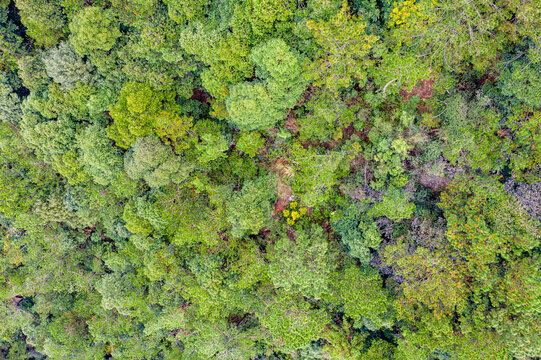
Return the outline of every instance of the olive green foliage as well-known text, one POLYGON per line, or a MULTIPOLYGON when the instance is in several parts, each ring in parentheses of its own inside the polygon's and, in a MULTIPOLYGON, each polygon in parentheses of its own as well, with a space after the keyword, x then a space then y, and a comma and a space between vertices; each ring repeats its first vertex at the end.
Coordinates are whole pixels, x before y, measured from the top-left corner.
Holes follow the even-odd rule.
POLYGON ((511 69, 507 69, 502 76, 501 80, 502 88, 502 94, 515 97, 518 100, 527 104, 535 108, 541 108, 541 75, 539 75, 541 71, 541 65, 525 62, 520 63, 513 63, 511 69))
POLYGON ((363 214, 366 210, 366 206, 353 205, 342 211, 338 212, 334 214, 334 218, 333 227, 338 235, 340 235, 341 241, 347 246, 348 252, 351 256, 359 259, 361 263, 368 265, 372 257, 369 249, 378 250, 380 244, 383 239, 377 226, 367 214, 363 214))
POLYGON ((389 1, 367 0, 0 0, 0 359, 239 360, 531 360, 541 358, 541 204, 541 104, 540 100, 541 6, 534 0, 405 0, 389 1))
POLYGON ((167 0, 163 2, 167 5, 168 14, 171 19, 180 24, 198 19, 205 13, 205 8, 209 5, 210 1, 206 0, 187 1, 185 0, 167 0))
POLYGON ((220 100, 224 100, 228 93, 228 85, 241 81, 251 76, 253 72, 253 65, 247 59, 251 49, 249 40, 250 32, 245 18, 246 4, 227 8, 217 9, 213 16, 219 16, 221 23, 196 21, 184 28, 179 39, 180 46, 189 54, 194 55, 207 66, 201 73, 201 81, 212 96, 220 100))
POLYGON ((394 28, 392 32, 394 37, 403 42, 403 46, 418 51, 419 55, 429 54, 431 65, 442 66, 455 70, 460 69, 470 62, 476 69, 484 69, 489 66, 490 60, 497 56, 497 52, 503 49, 510 39, 508 34, 513 31, 521 32, 538 23, 535 10, 528 5, 525 6, 516 1, 511 1, 500 8, 496 9, 485 3, 473 3, 463 4, 459 2, 449 2, 443 5, 428 0, 424 0, 416 4, 412 5, 405 2, 396 4, 389 19, 390 25, 394 28), (513 29, 505 25, 509 15, 520 12, 525 15, 519 25, 513 29), (413 34, 420 35, 413 38, 413 34), (524 6, 523 11, 518 9, 524 6))
POLYGON ((261 137, 260 133, 254 132, 243 132, 240 136, 236 143, 236 149, 242 152, 247 154, 251 157, 254 157, 257 153, 265 144, 265 139, 261 137))
POLYGON ((232 124, 242 130, 264 130, 274 126, 274 124, 285 116, 285 112, 280 110, 273 106, 273 101, 267 90, 263 84, 259 83, 252 84, 248 83, 240 83, 235 85, 231 88, 229 96, 227 100, 227 110, 231 117, 232 124))
POLYGON ((0 68, 4 71, 13 70, 17 68, 17 57, 23 53, 21 46, 22 44, 22 38, 20 35, 19 27, 9 18, 9 7, 8 9, 9 2, 0 5, 0 29, 2 29, 0 36, 0 68))
POLYGON ((384 216, 392 220, 397 221, 411 218, 415 209, 415 205, 409 201, 409 196, 403 191, 391 188, 383 196, 380 202, 377 203, 369 210, 368 215, 374 217, 379 217, 384 216))
POLYGON ((364 326, 371 330, 375 330, 385 327, 392 326, 393 322, 389 298, 389 294, 382 288, 381 284, 382 280, 379 274, 372 269, 364 271, 357 268, 358 267, 351 266, 337 274, 331 283, 332 289, 331 294, 327 297, 338 304, 343 304, 346 316, 354 320, 354 326, 358 328, 364 326))
POLYGON ((307 140, 328 141, 342 137, 342 129, 350 125, 355 119, 355 115, 356 106, 350 106, 340 99, 335 98, 332 94, 324 90, 315 93, 306 105, 307 113, 303 116, 298 118, 296 123, 299 125, 299 136, 301 140, 307 140))
POLYGON ((38 114, 31 114, 26 115, 21 124, 21 131, 27 145, 35 150, 38 157, 39 158, 49 163, 60 173, 67 178, 70 183, 75 183, 86 180, 88 176, 83 170, 83 167, 79 160, 79 151, 76 145, 76 124, 70 119, 66 117, 54 120, 46 121, 41 121, 38 114))
POLYGON ((26 56, 22 56, 18 61, 18 74, 21 79, 23 84, 27 89, 31 90, 38 90, 47 85, 49 81, 49 77, 47 73, 41 56, 32 56, 28 55, 26 56))
POLYGON ((320 337, 321 327, 326 321, 323 310, 311 309, 309 303, 301 298, 279 295, 274 299, 268 303, 262 304, 264 308, 259 315, 262 326, 268 329, 272 335, 275 342, 279 349, 288 350, 303 347, 316 340, 320 337))
POLYGON ((346 175, 345 170, 342 166, 345 156, 345 152, 327 152, 311 147, 306 149, 296 144, 291 147, 291 159, 294 165, 295 173, 290 180, 294 191, 300 195, 307 206, 314 206, 320 204, 326 200, 332 187, 337 183, 339 175, 346 175))

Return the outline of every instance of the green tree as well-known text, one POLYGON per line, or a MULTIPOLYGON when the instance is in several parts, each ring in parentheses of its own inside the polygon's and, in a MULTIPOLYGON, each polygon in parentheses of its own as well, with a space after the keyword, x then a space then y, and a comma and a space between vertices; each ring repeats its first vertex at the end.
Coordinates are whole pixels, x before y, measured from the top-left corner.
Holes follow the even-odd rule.
POLYGON ((95 51, 109 51, 114 45, 116 41, 121 35, 121 33, 114 17, 110 10, 105 10, 98 6, 89 6, 80 11, 72 20, 69 25, 70 33, 71 31, 70 41, 77 53, 82 56, 86 55, 90 55, 95 51))
POLYGON ((59 172, 68 179, 69 183, 76 183, 82 181, 88 180, 88 175, 83 170, 83 166, 78 159, 80 155, 78 150, 76 138, 77 125, 72 120, 67 117, 63 117, 55 120, 47 121, 43 121, 40 116, 25 109, 26 113, 21 124, 21 133, 27 144, 36 151, 37 156, 44 161, 50 164, 59 172))
POLYGON ((26 28, 26 33, 35 40, 38 45, 48 47, 57 43, 59 39, 65 35, 66 31, 66 19, 63 13, 63 9, 61 5, 57 3, 44 0, 17 0, 15 3, 19 11, 21 21, 26 28))
POLYGON ((344 168, 345 160, 345 153, 340 151, 326 151, 313 147, 304 148, 300 144, 296 143, 290 147, 291 154, 290 159, 293 166, 294 174, 286 181, 290 182, 294 192, 302 198, 303 203, 307 206, 315 206, 324 202, 328 197, 333 186, 337 184, 339 176, 348 174, 344 168))
POLYGON ((348 252, 352 257, 358 258, 363 265, 368 265, 373 257, 369 249, 378 250, 382 239, 379 228, 375 222, 366 214, 367 206, 351 205, 343 211, 338 211, 333 214, 331 218, 333 229, 341 237, 341 241, 347 246, 348 252))
POLYGON ((300 54, 293 50, 281 39, 271 39, 252 49, 249 58, 256 66, 256 76, 264 81, 266 87, 268 92, 276 106, 282 108, 291 108, 295 106, 305 88, 306 82, 302 73, 301 59, 300 54))
POLYGON ((284 118, 288 108, 293 108, 304 90, 305 84, 299 55, 292 51, 282 39, 272 39, 259 46, 254 48, 250 54, 249 58, 256 66, 256 74, 260 80, 249 83, 239 83, 232 86, 226 102, 227 109, 232 125, 243 130, 264 130, 270 128, 278 121, 284 118))
POLYGON ((45 86, 51 81, 47 73, 41 56, 35 55, 27 55, 21 57, 18 62, 18 74, 22 81, 24 86, 31 91, 42 89, 45 86))
POLYGON ((274 34, 289 30, 290 24, 294 16, 297 9, 297 4, 292 0, 253 0, 252 3, 251 15, 249 19, 254 36, 260 38, 268 34, 274 34))
POLYGON ((222 101, 227 97, 229 85, 243 80, 253 75, 253 66, 247 59, 250 52, 250 37, 251 33, 244 14, 241 13, 246 4, 239 4, 235 6, 227 5, 226 14, 222 14, 223 23, 197 21, 189 25, 182 31, 179 41, 182 48, 189 54, 194 55, 207 66, 200 74, 203 87, 215 98, 222 101))
POLYGON ((304 296, 319 299, 329 291, 329 280, 332 267, 332 259, 325 236, 321 227, 314 225, 311 229, 296 231, 294 240, 284 237, 277 240, 269 251, 269 257, 268 274, 275 287, 282 288, 287 292, 300 293, 304 296))
POLYGON ((305 113, 296 119, 296 123, 299 127, 299 138, 304 141, 309 140, 324 141, 339 140, 343 135, 343 129, 348 127, 356 118, 355 113, 358 108, 353 104, 346 104, 341 98, 337 98, 331 93, 323 89, 316 90, 305 105, 305 113))
POLYGON ((190 340, 194 340, 188 342, 188 349, 193 351, 201 357, 208 358, 214 357, 218 359, 230 360, 237 359, 247 359, 256 356, 256 346, 257 332, 252 329, 246 329, 240 328, 232 324, 228 324, 224 321, 213 322, 212 324, 206 321, 197 324, 193 333, 188 335, 190 340))
POLYGON ((357 328, 364 326, 373 331, 383 328, 389 328, 393 325, 392 308, 388 293, 382 286, 382 280, 379 274, 374 270, 370 268, 362 270, 355 266, 350 266, 345 269, 333 275, 331 283, 331 290, 326 298, 338 305, 343 305, 346 315, 354 320, 353 326, 357 328))
POLYGON ((85 167, 85 171, 90 175, 95 182, 102 185, 107 185, 117 179, 123 170, 123 159, 120 149, 114 147, 112 142, 107 136, 105 129, 98 125, 92 125, 83 130, 77 137, 79 147, 81 151, 81 161, 85 167))
POLYGON ((430 253, 426 248, 417 248, 413 254, 407 256, 408 245, 402 241, 398 241, 396 245, 387 246, 382 255, 386 264, 394 267, 397 274, 403 277, 401 288, 403 292, 403 297, 395 303, 400 315, 412 320, 416 312, 422 314, 422 310, 412 311, 415 307, 421 304, 429 309, 437 319, 445 318, 450 320, 455 311, 459 313, 466 309, 468 295, 465 280, 461 277, 462 263, 454 265, 448 254, 437 252, 430 253))
POLYGON ((153 232, 153 228, 151 223, 139 215, 136 202, 133 200, 126 203, 124 207, 122 218, 125 222, 126 229, 135 234, 139 234, 146 237, 153 232))
POLYGON ((275 179, 271 176, 263 176, 253 180, 245 181, 241 190, 235 193, 228 201, 226 206, 227 220, 232 226, 231 234, 235 237, 241 237, 247 234, 257 234, 260 229, 270 224, 272 219, 272 209, 271 202, 275 197, 275 179))
POLYGON ((23 40, 20 34, 18 26, 9 19, 9 3, 5 4, 0 4, 0 29, 3 29, 0 33, 0 70, 5 71, 13 70, 17 68, 17 59, 23 54, 22 44, 23 40))
POLYGON ((410 202, 410 196, 402 190, 390 188, 383 196, 380 202, 376 203, 368 212, 368 215, 375 218, 384 216, 394 221, 398 221, 411 218, 416 208, 414 204, 410 202))
POLYGON ((9 80, 8 76, 3 73, 0 73, 0 121, 10 123, 16 124, 21 120, 22 114, 21 105, 21 101, 13 86, 9 80))
POLYGON ((262 309, 256 313, 263 327, 267 328, 273 336, 274 343, 280 350, 287 351, 291 351, 308 345, 311 341, 315 341, 322 337, 322 332, 326 324, 329 322, 324 311, 310 308, 310 304, 302 298, 286 296, 279 294, 262 304, 262 309))
POLYGON ((107 128, 108 136, 115 141, 116 145, 123 148, 127 148, 135 142, 138 137, 151 135, 154 131, 155 117, 162 111, 162 107, 165 97, 164 92, 157 92, 153 90, 147 85, 133 82, 125 83, 116 102, 110 109, 110 114, 115 122, 107 128))
POLYGON ((106 310, 116 309, 120 314, 129 316, 137 313, 142 310, 146 300, 144 293, 144 282, 133 273, 124 273, 115 272, 104 275, 96 284, 96 290, 102 295, 101 306, 106 310))
POLYGON ((500 81, 503 95, 513 96, 520 101, 525 103, 535 108, 541 108, 541 75, 539 75, 541 71, 541 63, 534 64, 523 62, 514 62, 509 69, 506 69, 501 76, 500 81))
POLYGON ((448 100, 448 105, 442 115, 443 119, 442 135, 446 142, 444 150, 445 157, 454 164, 466 165, 476 169, 480 169, 486 173, 492 170, 501 170, 504 165, 502 158, 505 154, 507 145, 496 133, 501 129, 500 120, 500 115, 497 110, 490 106, 490 101, 487 97, 469 102, 461 95, 457 95, 448 100))
POLYGON ((82 58, 75 53, 67 42, 63 42, 57 47, 48 49, 42 56, 43 62, 48 75, 57 83, 61 85, 63 89, 67 90, 73 87, 76 83, 80 82, 87 83, 91 81, 92 77, 91 73, 92 67, 89 63, 85 63, 82 58))
POLYGON ((172 182, 179 183, 183 181, 188 177, 191 170, 193 170, 193 165, 184 162, 182 158, 174 154, 171 148, 161 143, 157 137, 141 137, 135 142, 130 150, 126 153, 125 157, 124 166, 128 176, 134 180, 143 179, 152 187, 157 187, 166 185, 172 182))
POLYGON ((244 131, 268 129, 284 117, 286 113, 274 107, 272 99, 264 85, 259 83, 239 83, 231 87, 229 95, 226 102, 228 114, 230 115, 232 124, 244 131))
MULTIPOLYGON (((392 37, 417 54, 426 58, 430 67, 446 67, 455 71, 464 69, 470 62, 477 70, 484 70, 490 65, 490 61, 510 42, 517 27, 509 21, 522 5, 515 1, 508 2, 496 8, 487 3, 475 3, 459 1, 449 1, 443 4, 426 0, 416 3, 404 1, 396 3, 389 18, 389 24, 392 28, 392 37)), ((532 23, 530 19, 524 18, 525 23, 532 23)))
POLYGON ((252 157, 256 156, 257 152, 262 149, 265 144, 265 139, 261 137, 261 135, 257 132, 243 132, 239 137, 236 143, 236 149, 252 157))
POLYGON ((317 21, 309 20, 307 24, 308 28, 312 33, 319 48, 317 59, 306 66, 306 76, 317 86, 324 86, 332 92, 335 93, 342 88, 351 86, 354 80, 363 85, 367 79, 367 70, 373 63, 368 57, 369 51, 378 39, 376 35, 367 35, 364 22, 356 16, 350 15, 348 4, 344 1, 341 10, 328 21, 317 21))
POLYGON ((210 2, 209 0, 197 0, 193 1, 179 0, 167 0, 163 2, 167 5, 168 14, 170 18, 179 24, 183 24, 187 21, 193 21, 198 19, 207 11, 205 11, 210 2))

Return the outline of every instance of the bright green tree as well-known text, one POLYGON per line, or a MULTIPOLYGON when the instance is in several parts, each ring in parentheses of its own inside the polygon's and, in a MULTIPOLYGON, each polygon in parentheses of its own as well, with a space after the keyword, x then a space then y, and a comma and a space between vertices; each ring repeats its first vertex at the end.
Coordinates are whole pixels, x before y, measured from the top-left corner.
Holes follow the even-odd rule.
POLYGON ((74 47, 76 52, 82 56, 86 55, 90 55, 95 51, 109 51, 114 45, 117 39, 121 34, 114 16, 110 10, 105 10, 98 6, 89 6, 80 11, 72 20, 69 25, 71 34, 70 41, 74 47))
POLYGON ((231 234, 235 237, 240 237, 247 234, 254 234, 258 233, 260 229, 270 224, 272 220, 272 207, 271 202, 275 197, 275 179, 271 176, 263 176, 253 180, 245 181, 241 190, 236 193, 228 200, 226 208, 228 220, 232 226, 231 234))
POLYGON ((124 85, 120 93, 118 101, 110 109, 110 114, 115 122, 107 128, 108 135, 119 147, 128 148, 139 137, 150 135, 154 132, 155 116, 161 112, 165 96, 163 92, 157 92, 153 90, 147 85, 133 82, 129 82, 124 85))
POLYGON ((249 58, 256 66, 256 74, 260 80, 249 83, 239 83, 232 86, 226 104, 231 123, 242 130, 264 130, 270 128, 278 121, 284 118, 288 108, 293 108, 304 90, 305 84, 299 55, 292 51, 282 39, 271 39, 251 51, 249 58))

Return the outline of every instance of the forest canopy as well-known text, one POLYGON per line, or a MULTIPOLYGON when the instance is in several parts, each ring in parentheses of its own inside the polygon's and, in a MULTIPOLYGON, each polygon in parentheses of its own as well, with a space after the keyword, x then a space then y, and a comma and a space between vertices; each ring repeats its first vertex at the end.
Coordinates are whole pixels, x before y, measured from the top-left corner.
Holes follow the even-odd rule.
POLYGON ((529 0, 0 0, 0 358, 14 360, 172 360, 533 360, 541 358, 541 2, 529 0))

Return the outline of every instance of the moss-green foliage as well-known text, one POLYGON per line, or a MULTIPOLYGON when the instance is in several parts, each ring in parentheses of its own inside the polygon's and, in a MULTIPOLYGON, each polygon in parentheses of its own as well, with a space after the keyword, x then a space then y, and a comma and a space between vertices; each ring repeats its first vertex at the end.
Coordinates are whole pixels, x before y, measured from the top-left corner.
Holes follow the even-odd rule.
POLYGON ((0 359, 62 359, 381 360, 536 359, 541 357, 540 253, 541 223, 541 118, 539 90, 541 9, 537 1, 329 0, 0 0, 0 359))
POLYGON ((37 55, 31 56, 32 55, 27 55, 21 57, 18 62, 18 74, 21 79, 24 86, 29 90, 38 90, 47 85, 49 81, 49 77, 46 72, 45 65, 42 60, 42 57, 37 55))
POLYGON ((6 71, 17 69, 17 57, 22 55, 23 51, 21 47, 22 43, 22 39, 20 35, 20 29, 9 17, 9 2, 0 3, 0 29, 2 29, 0 37, 0 44, 2 44, 0 51, 0 68, 6 71))
POLYGON ((297 119, 296 124, 299 125, 299 136, 301 140, 329 141, 333 139, 339 139, 342 135, 342 128, 349 126, 355 119, 355 110, 358 108, 352 104, 349 105, 340 99, 335 98, 332 94, 324 90, 315 92, 305 106, 306 111, 305 115, 297 119))
POLYGON ((409 201, 409 196, 403 191, 391 188, 383 196, 380 202, 377 203, 369 210, 368 215, 375 218, 384 216, 392 220, 397 221, 411 218, 415 209, 415 205, 409 201))
POLYGON ((539 75, 541 71, 541 65, 524 62, 513 63, 510 69, 508 69, 501 75, 502 93, 505 95, 515 97, 518 101, 523 102, 535 108, 541 108, 541 75, 539 75))
POLYGON ((91 176, 96 183, 103 185, 107 185, 119 177, 123 169, 122 157, 121 152, 118 148, 112 147, 111 140, 107 138, 106 130, 98 125, 92 125, 82 131, 77 141, 81 151, 81 161, 84 165, 86 172, 91 176))
POLYGON ((179 24, 182 24, 186 22, 186 20, 191 21, 195 20, 201 17, 205 12, 205 8, 209 5, 210 1, 206 0, 187 1, 185 0, 167 0, 163 2, 167 5, 168 14, 170 18, 179 24))
POLYGON ((389 299, 389 295, 381 286, 382 280, 378 273, 371 269, 363 271, 356 267, 352 266, 336 274, 331 283, 332 293, 328 298, 337 304, 343 304, 346 316, 354 320, 353 327, 360 328, 364 326, 371 330, 375 330, 385 327, 390 327, 393 323, 392 314, 390 313, 391 305, 389 299))
POLYGON ((468 102, 458 94, 456 97, 449 100, 449 104, 444 114, 444 135, 447 140, 444 154, 448 160, 455 164, 459 163, 486 171, 492 170, 491 167, 498 166, 497 170, 501 169, 503 162, 500 158, 506 144, 497 136, 497 132, 500 128, 498 113, 491 108, 489 102, 489 98, 482 98, 478 101, 468 102))
POLYGON ((321 150, 314 147, 304 148, 298 144, 294 144, 291 148, 291 160, 294 165, 294 174, 290 180, 294 191, 302 197, 303 203, 309 206, 313 206, 321 204, 328 198, 331 189, 338 181, 338 177, 345 174, 346 169, 343 168, 345 156, 345 152, 338 152, 321 150))
POLYGON ((265 143, 265 139, 261 137, 260 133, 254 132, 243 132, 240 136, 236 143, 236 149, 242 152, 247 154, 251 157, 253 157, 258 153, 256 152, 263 147, 265 143))
POLYGON ((364 85, 367 78, 367 68, 373 63, 367 56, 370 49, 379 38, 374 35, 367 35, 365 25, 359 17, 350 15, 347 3, 343 2, 341 10, 327 21, 308 21, 307 26, 319 47, 316 60, 306 65, 307 77, 312 80, 316 86, 322 86, 335 93, 342 88, 349 87, 355 80, 364 85))
POLYGON ((82 181, 87 180, 88 176, 83 170, 83 166, 79 160, 80 152, 76 145, 76 130, 77 126, 72 120, 67 117, 49 121, 43 121, 40 116, 34 113, 29 113, 25 117, 21 124, 21 131, 28 146, 35 150, 38 157, 44 161, 49 163, 72 183, 76 183, 82 181))
POLYGON ((342 242, 347 246, 348 252, 352 257, 358 258, 361 263, 368 265, 372 257, 369 249, 377 250, 382 240, 381 235, 376 223, 366 214, 366 206, 353 205, 342 211, 336 212, 331 220, 334 220, 332 224, 335 231, 340 237, 342 242))

